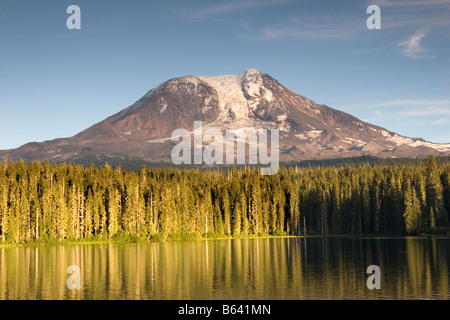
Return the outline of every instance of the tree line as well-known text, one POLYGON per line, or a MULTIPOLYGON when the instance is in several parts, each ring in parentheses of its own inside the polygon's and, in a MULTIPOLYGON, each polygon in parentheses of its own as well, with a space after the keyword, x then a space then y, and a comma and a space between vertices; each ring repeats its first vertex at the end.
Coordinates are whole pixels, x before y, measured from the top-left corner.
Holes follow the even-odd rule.
POLYGON ((217 170, 201 171, 194 169, 168 169, 144 167, 139 171, 125 171, 118 167, 114 169, 107 164, 101 167, 65 164, 11 162, 0 164, 0 242, 13 243, 32 241, 77 240, 145 239, 158 240, 210 237, 258 235, 365 234, 417 234, 423 232, 449 232, 450 208, 450 164, 437 164, 434 157, 430 156, 426 164, 379 166, 366 164, 361 166, 304 168, 283 167, 273 176, 261 176, 258 169, 245 168, 222 171, 217 170))

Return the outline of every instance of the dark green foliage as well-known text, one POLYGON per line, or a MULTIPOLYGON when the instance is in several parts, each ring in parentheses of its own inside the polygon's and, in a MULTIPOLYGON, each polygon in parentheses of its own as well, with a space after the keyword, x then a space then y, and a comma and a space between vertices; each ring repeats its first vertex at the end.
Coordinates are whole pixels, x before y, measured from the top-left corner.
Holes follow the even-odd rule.
MULTIPOLYGON (((280 164, 286 168, 293 167, 303 168, 326 167, 362 166, 366 164, 380 166, 402 165, 411 164, 415 165, 426 164, 427 158, 380 158, 372 156, 361 156, 359 157, 349 157, 325 159, 319 159, 285 162, 280 164)), ((192 165, 181 164, 181 165, 172 164, 168 158, 168 162, 159 162, 147 161, 140 158, 132 157, 128 155, 118 155, 115 157, 110 157, 102 155, 98 155, 89 150, 82 157, 77 159, 76 163, 87 167, 92 164, 98 167, 107 163, 113 167, 120 167, 125 170, 130 171, 139 171, 144 166, 155 168, 190 169, 192 165)), ((235 167, 244 169, 246 165, 222 165, 221 168, 224 171, 231 170, 235 167)), ((449 163, 450 157, 436 157, 436 162, 439 164, 449 163)), ((211 170, 208 166, 198 168, 200 171, 211 170)), ((7 163, 8 159, 7 154, 4 158, 4 163, 7 163)), ((58 163, 57 158, 53 163, 58 163)))
POLYGON ((427 205, 426 207, 427 213, 430 217, 430 226, 433 228, 437 226, 441 227, 444 226, 448 226, 448 219, 447 212, 444 212, 443 190, 442 183, 440 179, 441 174, 439 170, 434 156, 430 155, 427 162, 426 169, 426 201, 427 205))
POLYGON ((141 167, 140 171, 130 172, 107 165, 99 168, 70 164, 12 163, 0 166, 0 242, 9 243, 36 241, 50 242, 92 240, 104 241, 190 239, 205 237, 245 236, 254 235, 369 234, 416 234, 422 232, 445 232, 449 230, 450 190, 450 164, 438 164, 431 156, 426 163, 422 162, 388 166, 369 165, 313 168, 283 167, 274 176, 261 176, 257 168, 246 168, 217 171, 141 167))

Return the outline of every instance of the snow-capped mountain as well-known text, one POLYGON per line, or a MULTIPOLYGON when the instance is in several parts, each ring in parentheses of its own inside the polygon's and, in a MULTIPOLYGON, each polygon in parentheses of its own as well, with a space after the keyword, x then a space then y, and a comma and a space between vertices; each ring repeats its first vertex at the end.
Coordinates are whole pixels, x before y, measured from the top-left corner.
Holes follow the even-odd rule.
POLYGON ((253 68, 236 75, 225 75, 212 77, 190 76, 171 79, 153 88, 131 106, 70 138, 58 139, 50 141, 29 143, 17 149, 9 150, 9 158, 16 161, 22 158, 26 161, 42 160, 79 162, 95 158, 131 158, 149 162, 171 162, 171 151, 176 143, 171 141, 171 136, 174 130, 181 128, 193 131, 194 121, 202 121, 204 131, 208 128, 248 130, 252 128, 257 129, 280 129, 280 162, 367 155, 382 157, 419 157, 431 154, 440 155, 450 155, 450 144, 438 144, 429 142, 422 139, 405 137, 377 126, 364 122, 353 116, 324 105, 320 105, 286 88, 270 76, 253 68))

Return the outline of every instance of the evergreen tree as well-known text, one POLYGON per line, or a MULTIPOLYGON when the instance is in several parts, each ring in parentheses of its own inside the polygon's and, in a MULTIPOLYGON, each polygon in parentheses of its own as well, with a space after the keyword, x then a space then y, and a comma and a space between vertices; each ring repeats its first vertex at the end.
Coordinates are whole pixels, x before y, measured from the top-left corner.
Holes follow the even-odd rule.
MULTIPOLYGON (((7 217, 8 209, 8 201, 9 185, 9 181, 6 175, 6 165, 0 166, 0 230, 1 242, 4 243, 6 239, 6 235, 8 227, 8 221, 7 217)), ((6 159, 6 154, 5 157, 6 159)))
POLYGON ((225 233, 224 228, 222 215, 219 204, 218 200, 216 200, 214 207, 214 218, 215 234, 218 236, 223 236, 225 233))
MULTIPOLYGON (((448 217, 444 210, 444 206, 442 194, 442 188, 439 171, 436 162, 434 155, 430 155, 427 162, 426 167, 426 180, 425 184, 426 192, 426 207, 427 213, 430 217, 430 222, 434 220, 436 226, 448 226, 448 217)), ((433 225, 430 226, 433 228, 433 225)))
POLYGON ((248 211, 248 203, 247 198, 245 195, 245 193, 242 193, 240 199, 240 204, 239 202, 240 207, 242 222, 241 221, 242 229, 242 235, 247 236, 245 235, 249 235, 249 230, 248 211))
POLYGON ((450 168, 448 165, 443 173, 442 172, 441 179, 443 191, 442 192, 443 196, 443 200, 444 210, 447 214, 447 222, 449 222, 450 224, 450 168))
POLYGON ((417 196, 415 189, 412 187, 409 178, 406 181, 405 196, 404 194, 405 204, 405 209, 403 214, 405 221, 405 229, 408 234, 415 234, 419 231, 420 219, 420 202, 417 196))
POLYGON ((159 219, 160 224, 159 233, 162 237, 163 241, 165 241, 169 235, 174 234, 173 229, 174 231, 174 220, 176 213, 176 207, 171 187, 166 187, 165 190, 161 196, 161 205, 159 219))
POLYGON ((288 194, 287 199, 288 197, 289 214, 288 219, 289 233, 294 234, 300 234, 300 223, 299 200, 299 192, 298 187, 296 184, 292 183, 288 185, 288 191, 287 189, 288 194))
POLYGON ((108 229, 108 236, 111 240, 119 231, 119 220, 121 209, 121 199, 120 195, 118 191, 114 186, 110 185, 108 189, 108 198, 109 196, 108 203, 108 223, 107 221, 108 229))
POLYGON ((62 181, 58 182, 58 186, 56 190, 55 198, 57 199, 56 216, 56 233, 58 238, 63 239, 67 237, 68 232, 69 210, 67 207, 67 202, 65 194, 65 182, 62 178, 62 181))
POLYGON ((93 198, 92 191, 93 190, 89 189, 88 194, 85 201, 84 220, 83 237, 87 239, 91 238, 93 235, 93 208, 94 204, 93 203, 93 198))
POLYGON ((224 187, 223 187, 221 192, 222 196, 222 200, 221 207, 223 211, 224 232, 228 236, 232 234, 231 223, 230 203, 228 190, 226 186, 224 187))
POLYGON ((258 234, 262 233, 262 202, 260 185, 258 179, 253 180, 251 191, 252 190, 251 194, 249 212, 249 221, 252 228, 248 231, 252 234, 258 234))

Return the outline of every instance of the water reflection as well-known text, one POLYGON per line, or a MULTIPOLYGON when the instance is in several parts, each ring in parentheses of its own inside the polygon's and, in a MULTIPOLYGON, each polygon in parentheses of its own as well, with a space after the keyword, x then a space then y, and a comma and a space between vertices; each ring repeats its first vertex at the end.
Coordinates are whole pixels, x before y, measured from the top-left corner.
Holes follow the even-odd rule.
POLYGON ((0 248, 0 299, 264 299, 449 299, 450 237, 408 237, 404 238, 358 237, 309 237, 305 238, 270 238, 194 241, 142 244, 115 244, 9 248, 0 248), (366 286, 366 268, 373 263, 381 268, 381 290, 369 290, 366 286), (68 290, 66 283, 69 274, 65 272, 69 265, 79 265, 81 270, 81 290, 68 290))

